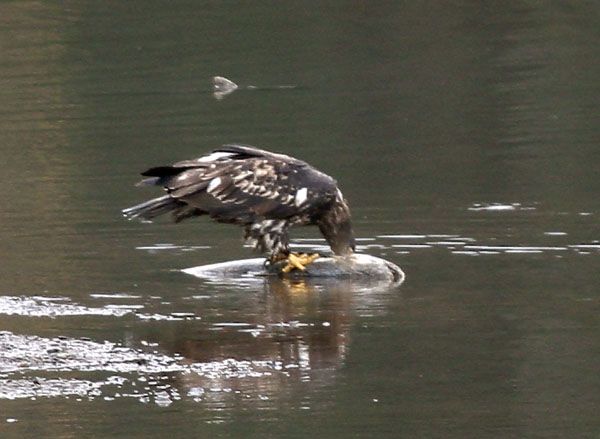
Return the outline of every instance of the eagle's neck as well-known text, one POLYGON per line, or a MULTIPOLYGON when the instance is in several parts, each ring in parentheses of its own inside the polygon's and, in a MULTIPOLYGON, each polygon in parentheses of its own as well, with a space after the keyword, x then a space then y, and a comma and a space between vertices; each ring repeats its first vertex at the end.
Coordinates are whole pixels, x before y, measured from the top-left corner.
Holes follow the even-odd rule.
POLYGON ((331 205, 329 209, 321 216, 317 222, 319 228, 335 255, 349 255, 353 253, 355 248, 354 237, 351 222, 350 210, 344 198, 338 197, 331 205))

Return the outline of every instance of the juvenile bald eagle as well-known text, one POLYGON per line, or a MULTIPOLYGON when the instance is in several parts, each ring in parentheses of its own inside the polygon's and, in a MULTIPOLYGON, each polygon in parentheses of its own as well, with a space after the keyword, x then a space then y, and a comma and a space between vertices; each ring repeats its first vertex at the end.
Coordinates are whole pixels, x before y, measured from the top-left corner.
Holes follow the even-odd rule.
POLYGON ((288 271, 294 268, 303 270, 305 265, 311 262, 319 255, 300 255, 290 253, 288 231, 294 225, 317 225, 335 255, 348 255, 353 253, 355 247, 349 208, 334 179, 299 160, 286 155, 273 153, 249 146, 237 145, 225 145, 198 159, 178 162, 170 166, 154 167, 142 173, 147 178, 138 183, 162 186, 168 194, 123 210, 123 214, 130 219, 139 217, 148 220, 166 213, 171 213, 175 222, 196 216, 208 215, 217 222, 237 224, 245 228, 245 241, 259 251, 268 254, 268 260, 273 263, 287 258, 288 264, 283 270, 288 271))

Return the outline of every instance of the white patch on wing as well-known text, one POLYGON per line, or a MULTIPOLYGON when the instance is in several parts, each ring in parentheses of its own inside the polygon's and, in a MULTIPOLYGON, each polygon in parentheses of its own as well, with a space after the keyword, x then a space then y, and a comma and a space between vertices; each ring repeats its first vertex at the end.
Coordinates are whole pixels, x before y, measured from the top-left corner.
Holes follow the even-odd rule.
POLYGON ((305 187, 300 189, 296 192, 295 201, 295 205, 299 207, 300 206, 307 200, 308 191, 309 190, 305 187))
POLYGON ((233 181, 237 183, 238 181, 243 180, 252 175, 252 172, 250 171, 244 171, 246 172, 241 172, 241 173, 233 177, 233 181))
POLYGON ((337 190, 337 195, 336 197, 338 201, 342 202, 343 200, 343 195, 339 188, 337 190))
POLYGON ((282 199, 283 204, 291 204, 294 199, 294 197, 292 195, 288 194, 282 199))
POLYGON ((268 176, 269 174, 273 172, 272 168, 263 167, 261 168, 256 168, 254 171, 255 178, 262 178, 268 176))
POLYGON ((227 152, 226 152, 215 152, 213 153, 196 159, 197 162, 203 163, 215 161, 223 158, 230 157, 235 154, 227 152))
POLYGON ((219 177, 215 177, 217 178, 212 179, 209 184, 207 188, 207 192, 212 192, 221 182, 221 178, 219 177))
POLYGON ((244 191, 250 184, 251 183, 247 180, 240 180, 242 181, 234 182, 237 187, 241 190, 244 191))

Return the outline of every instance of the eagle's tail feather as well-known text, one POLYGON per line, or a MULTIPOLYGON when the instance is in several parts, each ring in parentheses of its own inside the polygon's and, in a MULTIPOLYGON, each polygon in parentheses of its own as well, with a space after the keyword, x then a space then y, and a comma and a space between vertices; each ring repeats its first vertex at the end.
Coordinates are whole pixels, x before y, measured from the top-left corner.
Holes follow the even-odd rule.
POLYGON ((132 219, 140 217, 147 220, 150 220, 157 216, 178 210, 182 205, 182 203, 168 195, 166 195, 161 197, 155 198, 140 204, 122 210, 123 215, 129 219, 132 219))

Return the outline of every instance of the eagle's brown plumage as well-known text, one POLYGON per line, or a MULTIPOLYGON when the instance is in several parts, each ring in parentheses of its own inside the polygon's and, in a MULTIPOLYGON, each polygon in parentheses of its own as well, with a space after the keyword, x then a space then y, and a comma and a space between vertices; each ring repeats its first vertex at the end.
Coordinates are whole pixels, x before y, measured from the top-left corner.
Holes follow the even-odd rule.
POLYGON ((141 174, 147 178, 139 183, 160 185, 167 191, 166 195, 123 210, 124 215, 130 219, 140 217, 149 220, 159 215, 170 212, 176 222, 195 216, 208 215, 217 222, 238 224, 245 227, 245 239, 259 251, 269 253, 272 260, 289 253, 288 229, 295 225, 317 225, 334 253, 340 255, 351 254, 355 249, 349 208, 335 180, 304 162, 288 156, 242 145, 226 145, 198 159, 179 162, 172 165, 152 168, 141 174))

